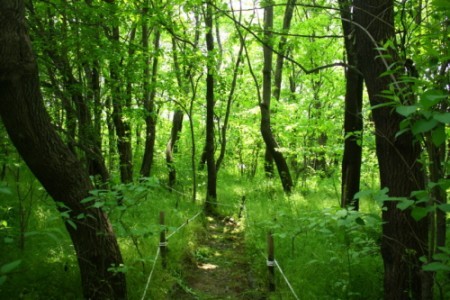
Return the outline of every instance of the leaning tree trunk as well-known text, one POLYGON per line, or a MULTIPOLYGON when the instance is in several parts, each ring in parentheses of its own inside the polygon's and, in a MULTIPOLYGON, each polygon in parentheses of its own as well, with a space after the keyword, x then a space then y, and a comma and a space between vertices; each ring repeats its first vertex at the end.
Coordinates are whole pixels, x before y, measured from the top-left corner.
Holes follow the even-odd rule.
POLYGON ((273 52, 269 45, 272 34, 271 33, 273 26, 273 5, 269 4, 265 9, 264 19, 265 37, 266 39, 263 48, 264 57, 263 80, 263 85, 262 102, 260 103, 261 117, 261 121, 260 128, 262 136, 266 145, 267 150, 273 158, 276 164, 283 188, 286 193, 290 193, 292 189, 293 184, 287 163, 282 153, 278 150, 279 146, 273 135, 271 128, 270 103, 271 97, 271 82, 272 62, 273 52))
MULTIPOLYGON (((384 282, 385 299, 431 299, 432 278, 430 274, 422 271, 419 258, 423 256, 427 257, 428 247, 428 226, 427 217, 418 222, 412 218, 410 210, 402 211, 396 207, 397 203, 393 201, 386 201, 382 215, 383 219, 381 249, 385 269, 384 282)), ((389 107, 384 106, 372 110, 376 134, 376 149, 379 165, 381 186, 389 188, 389 197, 409 197, 412 191, 424 189, 424 176, 422 167, 418 160, 420 155, 420 147, 409 132, 396 137, 402 117, 389 107)), ((392 61, 383 61, 376 47, 381 47, 386 40, 394 38, 394 17, 393 0, 355 0, 355 21, 357 25, 356 35, 358 58, 360 69, 363 74, 372 107, 389 101, 381 96, 392 84, 396 85, 394 76, 381 76, 386 70, 386 66, 391 65, 392 61)), ((395 53, 390 53, 391 60, 395 59, 395 53)))
POLYGON ((79 202, 87 197, 93 187, 87 172, 61 139, 52 126, 50 118, 45 108, 40 90, 37 65, 32 53, 29 37, 25 27, 24 4, 22 0, 1 0, 0 5, 0 115, 11 139, 20 154, 31 170, 55 201, 65 204, 58 206, 60 211, 69 213, 71 219, 66 219, 65 224, 73 243, 77 256, 80 269, 84 298, 89 299, 123 299, 127 297, 125 277, 123 273, 116 273, 108 271, 110 267, 119 265, 123 263, 118 244, 106 214, 98 209, 88 208, 90 204, 83 204, 79 202), (82 215, 91 216, 83 219, 82 215))
POLYGON ((347 68, 345 72, 346 80, 345 108, 344 117, 344 133, 345 137, 344 148, 344 152, 342 162, 341 204, 342 207, 351 207, 355 210, 359 210, 359 199, 354 199, 354 195, 360 190, 360 181, 362 154, 362 137, 363 123, 361 109, 362 111, 363 87, 363 77, 359 72, 355 44, 355 35, 353 34, 355 27, 352 23, 352 14, 349 1, 345 0, 339 0, 340 5, 342 24, 345 40, 345 45, 347 60, 351 68, 347 68))

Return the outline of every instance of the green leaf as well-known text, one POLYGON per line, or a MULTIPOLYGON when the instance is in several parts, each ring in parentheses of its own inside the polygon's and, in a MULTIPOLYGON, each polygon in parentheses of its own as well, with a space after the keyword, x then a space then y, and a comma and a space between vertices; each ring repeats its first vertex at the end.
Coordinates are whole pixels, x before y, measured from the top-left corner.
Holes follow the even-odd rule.
POLYGON ((0 276, 0 286, 3 285, 6 280, 7 277, 5 275, 1 275, 3 276, 0 276))
POLYGON ((419 207, 414 207, 411 213, 412 217, 417 221, 418 221, 424 218, 428 214, 428 210, 427 208, 419 207))
POLYGON ((429 120, 421 119, 414 123, 412 127, 412 133, 415 135, 422 133, 427 132, 434 128, 438 123, 437 121, 433 119, 429 120))
POLYGON ((77 226, 72 220, 68 219, 65 221, 72 227, 76 230, 77 230, 77 226))
POLYGON ((423 108, 427 109, 435 105, 441 101, 439 100, 445 99, 447 96, 440 90, 431 89, 426 91, 421 95, 420 100, 420 104, 421 104, 423 108))
POLYGON ((397 208, 399 208, 401 210, 405 210, 410 207, 410 206, 414 204, 414 201, 409 199, 406 199, 402 201, 397 204, 397 208))
POLYGON ((80 201, 80 203, 84 204, 85 203, 92 201, 94 201, 97 197, 90 196, 80 201))
POLYGON ((445 141, 446 139, 445 127, 442 125, 440 125, 433 129, 432 134, 432 140, 433 144, 437 147, 441 146, 445 141))
POLYGON ((10 272, 15 269, 21 264, 22 260, 16 260, 14 261, 4 265, 0 268, 0 272, 3 274, 9 273, 10 272))
POLYGON ((12 193, 9 187, 3 186, 1 186, 0 189, 0 193, 5 194, 11 195, 12 193))
POLYGON ((360 217, 357 217, 355 220, 355 222, 359 225, 363 225, 361 226, 365 225, 365 221, 360 217))
POLYGON ((101 201, 98 201, 96 202, 91 206, 95 208, 100 208, 104 206, 105 202, 101 201))
POLYGON ((446 212, 450 212, 450 204, 441 204, 439 205, 438 206, 438 207, 441 211, 446 212))
POLYGON ((433 118, 438 121, 442 123, 449 124, 450 124, 450 113, 446 112, 447 113, 437 113, 433 114, 433 118))
POLYGON ((415 105, 411 105, 409 106, 400 106, 396 107, 397 114, 398 113, 406 117, 410 116, 412 114, 417 110, 417 106, 415 105))
POLYGON ((437 9, 442 10, 450 10, 450 2, 447 0, 434 0, 432 3, 437 9))
POLYGON ((450 266, 447 265, 440 262, 432 262, 423 266, 423 270, 428 271, 450 271, 450 266))

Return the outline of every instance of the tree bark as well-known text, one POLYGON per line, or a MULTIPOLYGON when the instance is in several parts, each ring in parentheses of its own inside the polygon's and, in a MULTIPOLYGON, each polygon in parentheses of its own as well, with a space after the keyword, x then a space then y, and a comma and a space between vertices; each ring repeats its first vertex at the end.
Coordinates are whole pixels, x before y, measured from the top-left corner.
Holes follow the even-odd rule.
MULTIPOLYGON (((141 175, 145 177, 149 177, 153 163, 155 142, 156 138, 156 117, 157 119, 155 108, 156 86, 159 58, 158 50, 159 52, 160 33, 159 29, 155 27, 154 40, 153 45, 154 49, 151 78, 151 85, 146 84, 147 79, 149 76, 149 63, 147 59, 144 74, 144 106, 145 112, 146 134, 144 156, 141 168, 141 175)), ((144 19, 143 30, 143 45, 144 53, 148 52, 148 26, 144 19)))
POLYGON ((182 110, 175 110, 174 113, 172 123, 171 135, 166 147, 166 163, 169 171, 168 176, 168 183, 171 188, 175 185, 176 181, 176 170, 174 166, 174 161, 173 154, 177 152, 176 143, 179 138, 179 134, 182 129, 182 125, 184 114, 182 110))
POLYGON ((269 45, 272 36, 271 31, 273 27, 273 6, 269 4, 269 5, 265 7, 264 19, 265 39, 266 43, 263 47, 264 60, 263 77, 263 81, 262 102, 260 103, 261 119, 260 128, 262 136, 266 145, 266 153, 270 153, 276 164, 283 188, 286 193, 290 193, 292 189, 293 184, 287 163, 282 153, 278 150, 279 146, 274 137, 271 128, 270 105, 272 95, 271 90, 272 83, 271 82, 272 62, 273 52, 269 45))
POLYGON ((217 202, 217 197, 216 186, 217 182, 216 165, 214 154, 215 147, 214 136, 214 108, 215 104, 214 93, 214 75, 216 66, 213 59, 214 55, 213 24, 213 14, 211 0, 206 3, 205 25, 207 29, 206 34, 206 43, 208 54, 207 65, 206 88, 206 138, 205 149, 207 169, 208 178, 207 181, 207 189, 205 207, 205 211, 208 213, 215 213, 217 202))
MULTIPOLYGON (((273 94, 274 98, 278 101, 280 97, 282 78, 284 59, 285 55, 287 51, 286 46, 287 42, 287 38, 284 34, 280 39, 278 46, 278 51, 274 76, 274 85, 273 94)), ((290 28, 294 10, 296 4, 296 0, 288 0, 286 4, 285 12, 283 22, 283 33, 289 33, 290 28)))
POLYGON ((351 207, 355 210, 359 210, 359 199, 354 199, 354 195, 359 191, 360 187, 361 164, 362 158, 362 132, 363 128, 362 111, 363 87, 363 78, 358 69, 358 64, 355 45, 355 35, 354 33, 355 27, 352 22, 353 16, 350 6, 350 1, 346 0, 339 0, 340 6, 345 48, 348 64, 353 67, 345 69, 346 83, 345 105, 344 120, 344 134, 345 138, 344 147, 344 152, 342 162, 341 207, 351 207))
MULTIPOLYGON (((417 222, 412 218, 410 210, 401 211, 396 207, 397 203, 393 201, 388 201, 384 203, 382 232, 381 251, 384 263, 384 283, 385 299, 427 299, 431 298, 432 274, 421 271, 421 263, 418 258, 428 255, 428 221, 426 217, 417 222)), ((380 107, 372 110, 376 133, 376 149, 379 165, 381 186, 389 188, 389 197, 409 197, 412 191, 424 189, 424 176, 422 167, 418 160, 421 149, 415 142, 411 133, 405 133, 397 137, 394 137, 399 130, 399 125, 403 118, 389 107, 380 107)), ((380 76, 386 71, 386 67, 376 47, 380 47, 385 41, 394 37, 394 13, 393 0, 355 0, 355 21, 358 26, 356 34, 358 61, 365 80, 371 105, 374 106, 388 102, 381 96, 382 92, 388 90, 390 85, 394 83, 392 76, 380 76)), ((394 61, 396 53, 389 53, 394 61)), ((393 61, 387 61, 386 65, 390 65, 393 61)))
POLYGON ((32 53, 31 44, 25 27, 24 4, 22 0, 2 0, 0 4, 0 115, 11 139, 20 154, 31 170, 55 201, 64 204, 57 207, 60 211, 69 213, 70 219, 65 220, 65 224, 74 245, 80 269, 84 297, 88 299, 125 299, 127 295, 124 273, 115 273, 108 270, 113 265, 118 266, 123 263, 118 244, 107 216, 100 209, 88 208, 89 204, 83 204, 79 202, 87 197, 93 187, 87 172, 53 129, 49 115, 45 109, 40 90, 37 65, 32 53), (83 214, 88 217, 77 219, 83 214))

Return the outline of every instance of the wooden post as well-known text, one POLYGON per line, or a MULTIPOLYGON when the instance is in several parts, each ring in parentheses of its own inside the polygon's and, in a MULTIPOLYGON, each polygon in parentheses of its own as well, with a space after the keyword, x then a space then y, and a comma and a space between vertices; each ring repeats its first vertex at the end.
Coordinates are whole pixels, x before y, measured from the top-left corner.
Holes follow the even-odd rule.
POLYGON ((275 265, 274 250, 274 246, 273 237, 271 232, 269 232, 267 237, 268 249, 268 255, 267 264, 269 275, 269 291, 271 291, 271 292, 275 291, 275 265))
POLYGON ((162 261, 162 267, 165 268, 166 268, 167 264, 166 259, 167 250, 166 231, 164 224, 165 222, 165 213, 162 211, 161 210, 159 217, 161 227, 160 238, 160 244, 159 244, 162 261))

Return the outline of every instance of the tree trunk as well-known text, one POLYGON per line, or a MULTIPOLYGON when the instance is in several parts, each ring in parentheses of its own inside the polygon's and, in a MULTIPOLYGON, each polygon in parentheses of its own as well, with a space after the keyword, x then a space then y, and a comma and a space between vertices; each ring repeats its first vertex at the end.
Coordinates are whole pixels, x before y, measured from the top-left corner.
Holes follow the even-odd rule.
MULTIPOLYGON (((146 132, 144 156, 141 168, 141 175, 145 177, 149 177, 153 163, 154 151, 156 136, 156 117, 157 119, 155 108, 156 86, 158 67, 160 32, 158 28, 155 28, 154 43, 154 52, 151 79, 151 85, 145 84, 149 74, 149 64, 147 60, 144 75, 144 104, 145 114, 146 132)), ((148 49, 148 28, 145 20, 144 19, 143 30, 143 44, 144 54, 148 49)))
MULTIPOLYGON (((286 46, 287 42, 287 38, 284 34, 280 39, 278 46, 278 51, 279 51, 277 56, 274 77, 274 85, 273 94, 274 98, 278 101, 280 97, 282 78, 284 60, 285 54, 287 51, 286 46)), ((290 28, 294 10, 296 4, 296 0, 287 0, 286 7, 283 22, 283 33, 289 33, 290 28)))
POLYGON ((169 141, 166 148, 166 163, 168 167, 169 171, 168 176, 168 183, 171 188, 175 185, 176 181, 176 170, 173 164, 174 164, 173 153, 177 152, 176 143, 179 138, 179 134, 182 129, 182 125, 184 114, 182 110, 175 110, 173 117, 171 133, 169 141))
MULTIPOLYGON (((120 71, 121 63, 118 57, 111 58, 110 67, 112 106, 113 106, 112 117, 117 137, 117 146, 119 157, 121 181, 123 183, 128 183, 133 181, 133 166, 131 140, 131 128, 129 122, 123 119, 123 108, 125 104, 131 100, 131 86, 128 79, 126 95, 129 99, 124 99, 121 87, 123 78, 120 71)), ((120 42, 120 34, 118 25, 115 25, 111 28, 112 34, 110 38, 113 48, 117 49, 120 42)), ((133 41, 135 36, 135 28, 133 28, 130 37, 130 45, 133 41)), ((112 5, 116 5, 113 0, 105 1, 112 5)), ((116 56, 116 53, 111 54, 116 56)))
POLYGON ((344 152, 342 162, 341 204, 341 207, 351 207, 355 210, 359 210, 359 199, 354 199, 354 195, 359 192, 360 186, 360 181, 362 154, 362 136, 363 124, 362 115, 363 83, 363 78, 357 69, 358 65, 355 46, 355 36, 353 33, 356 27, 351 23, 353 18, 349 1, 345 0, 339 0, 340 4, 342 23, 346 53, 348 64, 353 67, 345 70, 346 80, 345 109, 344 116, 344 134, 345 138, 344 147, 344 152))
MULTIPOLYGON (((385 270, 384 283, 385 299, 431 299, 432 275, 421 270, 421 265, 419 258, 423 256, 427 257, 428 248, 428 221, 426 217, 420 221, 416 221, 412 218, 410 210, 401 211, 396 207, 397 203, 393 201, 386 201, 382 215, 383 219, 381 249, 385 270)), ((381 186, 389 188, 389 197, 409 197, 412 191, 424 189, 424 176, 421 164, 418 161, 421 149, 415 142, 411 133, 405 133, 396 137, 402 117, 393 111, 391 107, 380 107, 372 110, 376 133, 376 149, 379 165, 381 186)), ((388 90, 390 85, 394 83, 392 76, 380 76, 386 69, 386 65, 390 65, 393 61, 383 62, 379 52, 375 49, 389 39, 394 38, 394 13, 393 0, 355 0, 355 21, 358 26, 356 34, 358 61, 365 80, 371 105, 375 106, 389 101, 382 97, 382 92, 388 90)), ((394 60, 396 53, 389 53, 394 60)))
POLYGON ((287 163, 282 153, 278 150, 279 146, 274 137, 271 128, 270 105, 271 95, 272 97, 271 88, 272 58, 273 54, 272 50, 268 45, 272 36, 271 31, 273 27, 273 6, 269 4, 269 5, 265 7, 264 21, 265 35, 265 44, 263 47, 264 58, 263 79, 263 85, 262 102, 260 103, 261 117, 261 121, 260 128, 262 136, 266 145, 266 153, 268 152, 273 158, 276 164, 283 188, 286 193, 290 193, 292 189, 293 184, 287 163))
POLYGON ((64 203, 57 208, 62 212, 69 212, 70 218, 65 220, 65 224, 74 245, 80 269, 84 297, 88 299, 125 299, 127 295, 124 273, 115 273, 107 270, 114 265, 118 266, 123 263, 118 244, 107 217, 100 209, 88 208, 89 204, 83 204, 79 202, 87 197, 93 187, 87 172, 54 130, 44 105, 40 91, 37 66, 33 56, 29 38, 25 28, 24 7, 23 0, 2 0, 0 5, 0 115, 11 139, 20 154, 31 170, 55 201, 64 203), (87 218, 76 218, 82 214, 91 216, 87 218))
POLYGON ((207 28, 206 35, 206 43, 208 54, 207 66, 206 87, 206 140, 205 149, 208 178, 207 181, 207 190, 205 206, 205 211, 208 213, 214 213, 217 205, 216 183, 217 184, 216 164, 214 156, 214 108, 215 104, 214 93, 214 79, 216 68, 213 58, 214 52, 213 27, 213 18, 212 5, 210 1, 207 1, 206 6, 205 24, 207 28))

